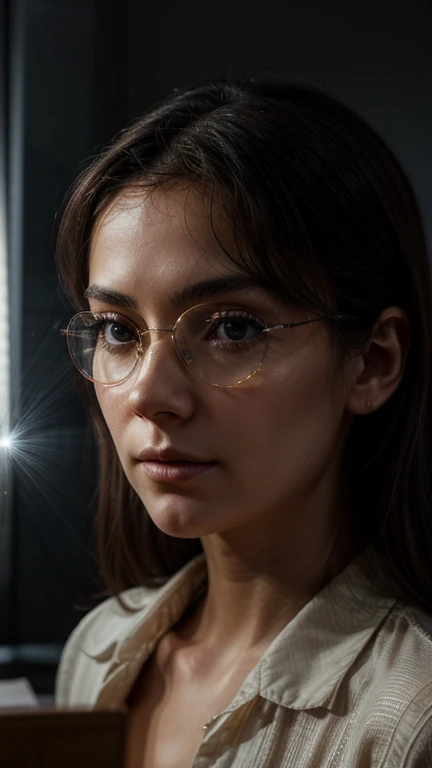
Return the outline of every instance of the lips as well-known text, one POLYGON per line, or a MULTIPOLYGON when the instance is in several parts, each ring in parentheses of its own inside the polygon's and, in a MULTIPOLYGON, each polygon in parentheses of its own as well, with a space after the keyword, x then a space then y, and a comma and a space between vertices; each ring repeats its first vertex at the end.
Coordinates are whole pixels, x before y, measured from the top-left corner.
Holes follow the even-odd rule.
POLYGON ((215 463, 210 460, 200 458, 186 452, 175 449, 171 447, 167 447, 162 449, 154 449, 148 448, 142 451, 137 457, 139 461, 148 462, 162 462, 166 463, 183 462, 190 462, 196 464, 200 464, 215 463))
POLYGON ((196 479, 206 474, 217 465, 217 462, 199 459, 185 452, 171 448, 159 449, 161 450, 150 449, 146 449, 139 454, 139 466, 146 476, 158 483, 176 483, 196 479))

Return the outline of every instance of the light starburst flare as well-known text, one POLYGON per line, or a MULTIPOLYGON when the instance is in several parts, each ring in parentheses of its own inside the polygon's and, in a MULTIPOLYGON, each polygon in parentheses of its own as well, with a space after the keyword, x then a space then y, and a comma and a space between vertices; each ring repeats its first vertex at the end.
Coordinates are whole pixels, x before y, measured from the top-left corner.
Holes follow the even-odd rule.
POLYGON ((11 435, 4 435, 0 436, 0 448, 7 450, 11 449, 13 444, 13 440, 11 435))

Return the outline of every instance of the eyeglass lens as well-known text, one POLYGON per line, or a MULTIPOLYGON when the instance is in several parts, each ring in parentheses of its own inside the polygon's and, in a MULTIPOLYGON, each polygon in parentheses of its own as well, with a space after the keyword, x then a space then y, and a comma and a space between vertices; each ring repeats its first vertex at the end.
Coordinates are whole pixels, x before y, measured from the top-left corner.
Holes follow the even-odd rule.
MULTIPOLYGON (((174 332, 174 342, 179 356, 192 373, 207 382, 221 386, 228 386, 246 379, 260 367, 265 354, 269 335, 263 331, 266 327, 262 320, 242 309, 222 309, 217 304, 202 304, 186 311, 177 321, 174 332)), ((139 348, 141 343, 144 354, 150 343, 151 330, 140 334, 135 326, 123 316, 111 313, 93 315, 89 312, 82 312, 74 317, 69 325, 67 333, 69 350, 75 364, 82 374, 91 380, 106 384, 120 383, 131 374, 139 358, 139 348)))

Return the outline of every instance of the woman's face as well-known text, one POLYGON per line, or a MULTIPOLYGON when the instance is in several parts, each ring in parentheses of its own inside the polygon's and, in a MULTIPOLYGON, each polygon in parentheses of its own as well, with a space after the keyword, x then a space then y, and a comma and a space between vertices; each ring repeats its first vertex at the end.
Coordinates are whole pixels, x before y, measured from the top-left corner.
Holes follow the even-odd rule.
MULTIPOLYGON (((325 321, 272 333, 263 368, 245 382, 231 387, 215 387, 193 376, 178 357, 169 334, 151 334, 146 355, 128 381, 113 387, 95 384, 97 397, 127 477, 156 525, 168 534, 183 537, 199 537, 231 530, 263 518, 269 521, 290 513, 300 515, 318 500, 330 499, 340 481, 340 461, 347 428, 345 402, 350 383, 349 375, 335 394, 332 355, 325 321), (200 472, 194 464, 177 464, 163 475, 156 461, 142 461, 144 451, 158 455, 167 449, 204 463, 200 472), (176 475, 175 466, 184 468, 176 475)), ((89 298, 92 312, 119 312, 144 328, 172 329, 181 312, 206 300, 205 296, 180 304, 173 298, 187 286, 239 273, 211 234, 208 200, 197 190, 177 187, 148 194, 132 193, 119 197, 101 217, 93 234, 90 252, 89 283, 131 298, 135 307, 126 307, 97 298, 89 298)), ((305 320, 313 316, 287 307, 257 286, 228 292, 210 298, 224 309, 242 308, 263 318, 269 325, 305 320)))

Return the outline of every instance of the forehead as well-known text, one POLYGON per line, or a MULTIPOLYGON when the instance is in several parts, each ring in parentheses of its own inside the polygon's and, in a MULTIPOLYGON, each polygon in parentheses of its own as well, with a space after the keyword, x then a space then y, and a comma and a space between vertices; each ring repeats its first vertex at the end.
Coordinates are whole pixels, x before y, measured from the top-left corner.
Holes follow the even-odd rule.
POLYGON ((234 268, 218 241, 219 237, 228 247, 229 237, 229 226, 220 208, 211 205, 208 196, 196 187, 179 186, 154 190, 127 190, 113 201, 97 222, 91 238, 89 263, 89 283, 102 284, 130 294, 131 290, 148 293, 161 289, 169 290, 178 288, 181 283, 202 279, 224 272, 233 272, 234 268), (213 228, 218 232, 216 239, 213 228))

